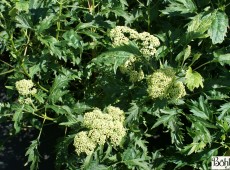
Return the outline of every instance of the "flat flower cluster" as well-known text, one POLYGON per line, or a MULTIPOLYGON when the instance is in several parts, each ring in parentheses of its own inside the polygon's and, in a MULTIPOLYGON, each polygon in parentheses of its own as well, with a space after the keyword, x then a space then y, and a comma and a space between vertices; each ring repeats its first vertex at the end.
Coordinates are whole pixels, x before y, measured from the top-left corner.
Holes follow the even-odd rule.
POLYGON ((122 65, 121 64, 120 69, 121 73, 126 74, 129 76, 129 81, 134 83, 135 82, 141 81, 144 77, 144 73, 143 70, 139 69, 139 71, 136 71, 134 67, 134 62, 136 61, 136 57, 134 55, 130 55, 129 59, 122 65))
POLYGON ((36 88, 33 88, 34 84, 33 84, 32 80, 29 80, 23 79, 21 80, 16 82, 15 84, 16 88, 19 93, 20 94, 24 96, 30 95, 30 94, 32 95, 36 93, 37 92, 36 88))
POLYGON ((186 94, 185 88, 182 82, 176 80, 175 72, 174 72, 172 68, 163 68, 165 69, 160 69, 156 70, 153 74, 148 77, 147 82, 148 86, 147 91, 149 95, 152 99, 160 98, 161 99, 165 98, 168 99, 179 99, 185 96, 186 94))
POLYGON ((111 106, 109 106, 105 109, 105 113, 98 109, 96 109, 91 112, 89 112, 85 113, 84 118, 83 125, 90 130, 80 132, 75 136, 74 141, 75 150, 78 155, 82 153, 86 153, 88 155, 92 153, 98 144, 99 145, 104 145, 106 141, 110 142, 113 146, 118 146, 121 142, 123 138, 126 134, 126 131, 123 125, 124 123, 125 118, 124 113, 120 108, 111 106))
POLYGON ((19 102, 23 104, 26 103, 24 104, 28 104, 32 103, 32 100, 30 96, 35 94, 37 93, 37 89, 35 88, 34 87, 34 82, 33 84, 32 80, 29 80, 24 79, 17 81, 15 84, 15 86, 18 92, 22 97, 23 98, 19 98, 19 102))
MULTIPOLYGON (((117 26, 110 31, 110 38, 112 39, 113 45, 114 47, 119 46, 127 44, 131 41, 135 43, 137 45, 144 57, 148 59, 149 57, 154 55, 156 53, 156 49, 160 44, 160 42, 158 38, 154 36, 147 32, 138 33, 138 32, 126 26, 117 26)), ((140 67, 138 70, 135 70, 134 65, 135 61, 137 60, 135 56, 131 54, 129 58, 124 64, 120 66, 120 69, 123 74, 127 74, 129 77, 129 81, 133 83, 136 82, 143 80, 145 76, 143 71, 140 67)))
POLYGON ((154 36, 147 32, 138 33, 138 32, 126 26, 117 26, 110 31, 110 38, 112 39, 114 47, 115 46, 120 46, 126 44, 127 44, 131 41, 135 42, 138 46, 140 48, 140 52, 145 56, 147 57, 152 56, 156 53, 156 46, 157 48, 160 44, 160 42, 158 38, 154 36))

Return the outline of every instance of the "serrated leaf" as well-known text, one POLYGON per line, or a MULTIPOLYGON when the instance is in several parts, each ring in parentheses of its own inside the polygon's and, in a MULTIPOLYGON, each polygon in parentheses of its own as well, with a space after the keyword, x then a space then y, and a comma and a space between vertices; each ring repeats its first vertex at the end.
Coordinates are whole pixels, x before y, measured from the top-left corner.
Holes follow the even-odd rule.
POLYGON ((14 127, 16 131, 17 134, 19 132, 21 128, 20 129, 20 124, 23 117, 23 113, 24 105, 19 106, 18 104, 17 106, 14 107, 16 108, 12 108, 15 110, 14 116, 13 114, 14 127))
POLYGON ((175 60, 178 61, 182 60, 183 62, 190 57, 191 53, 191 46, 189 45, 188 44, 187 48, 182 51, 177 55, 175 60), (182 58, 183 56, 183 60, 182 58))
POLYGON ((217 51, 213 53, 215 58, 214 57, 214 61, 218 62, 222 65, 226 64, 230 65, 230 53, 223 54, 220 52, 217 51))
POLYGON ((15 18, 17 22, 16 26, 20 28, 24 28, 27 29, 32 28, 32 24, 28 16, 24 15, 19 15, 15 17, 15 18))
POLYGON ((30 168, 31 170, 35 170, 38 169, 38 164, 40 160, 39 158, 39 154, 38 149, 39 142, 38 140, 35 140, 31 141, 31 144, 27 150, 25 156, 28 156, 28 159, 26 163, 25 164, 26 167, 29 163, 31 163, 30 168))
POLYGON ((202 54, 201 53, 198 53, 194 54, 194 55, 192 59, 192 61, 190 65, 190 66, 196 61, 199 59, 202 54))
POLYGON ((19 11, 23 11, 28 12, 29 10, 29 2, 27 1, 21 0, 15 3, 15 8, 19 11))
POLYGON ((63 75, 59 75, 55 77, 53 84, 50 90, 50 94, 48 98, 48 100, 54 104, 55 103, 58 101, 61 101, 61 97, 69 91, 65 90, 64 90, 67 86, 70 79, 69 77, 63 75))
POLYGON ((92 161, 89 166, 88 168, 87 166, 87 170, 108 170, 108 166, 106 166, 102 164, 100 164, 96 161, 92 161))
POLYGON ((128 6, 127 0, 119 0, 122 5, 127 6, 128 6))
POLYGON ((142 158, 138 158, 140 155, 137 154, 134 148, 128 148, 123 152, 122 156, 122 160, 131 170, 131 167, 138 167, 142 169, 149 170, 150 170, 147 162, 145 162, 144 157, 142 158))
POLYGON ((184 61, 190 57, 191 53, 191 46, 189 44, 185 50, 184 55, 184 61))
POLYGON ((194 72, 190 66, 186 72, 185 81, 185 83, 190 91, 193 91, 195 87, 196 88, 197 88, 201 86, 203 89, 203 77, 197 72, 195 70, 194 72))
POLYGON ((213 21, 210 28, 209 28, 208 32, 213 44, 222 43, 224 41, 224 37, 226 36, 228 26, 229 22, 228 24, 228 18, 227 14, 223 12, 217 11, 213 21))
POLYGON ((10 5, 9 1, 5 0, 0 1, 7 6, 10 7, 11 7, 11 3, 10 5))
POLYGON ((82 169, 87 170, 91 163, 93 159, 93 154, 89 154, 89 156, 88 154, 84 161, 84 164, 82 165, 82 169))
POLYGON ((79 48, 81 45, 81 38, 75 31, 71 29, 72 30, 67 31, 63 34, 63 38, 67 41, 67 45, 74 48, 75 49, 79 48))
POLYGON ((45 30, 49 29, 52 25, 52 23, 55 17, 55 15, 48 15, 50 16, 46 16, 43 20, 38 23, 40 24, 36 26, 36 33, 41 33, 45 30))
POLYGON ((173 118, 174 120, 174 116, 178 114, 177 111, 173 110, 169 111, 163 110, 160 111, 164 113, 167 115, 164 115, 157 119, 157 122, 151 127, 154 128, 155 128, 162 124, 165 125, 167 125, 169 121, 170 122, 173 118))
POLYGON ((208 122, 208 120, 205 120, 199 117, 191 115, 186 115, 187 119, 192 122, 191 128, 189 128, 187 127, 188 134, 193 138, 193 142, 198 142, 202 141, 207 144, 210 144, 212 142, 213 138, 210 132, 214 131, 212 130, 219 128, 215 126, 213 122, 208 122), (212 131, 209 131, 209 129, 210 127, 212 131))
POLYGON ((210 91, 209 95, 206 95, 206 98, 209 100, 224 100, 229 99, 229 96, 221 92, 214 89, 215 90, 210 91))
POLYGON ((195 13, 197 10, 197 8, 195 4, 192 0, 171 0, 168 2, 170 2, 169 6, 165 9, 161 11, 163 14, 178 15, 184 14, 195 13))
POLYGON ((187 34, 188 35, 186 35, 188 39, 203 38, 207 37, 206 36, 206 33, 211 26, 212 22, 213 22, 214 16, 215 13, 200 13, 195 16, 190 19, 192 20, 188 23, 187 34))
POLYGON ((30 4, 30 9, 34 9, 41 8, 44 6, 44 1, 38 0, 32 0, 28 1, 30 2, 29 6, 30 4))
POLYGON ((204 126, 208 128, 210 128, 217 129, 217 128, 214 124, 209 122, 209 120, 205 120, 199 117, 192 115, 186 115, 187 119, 194 123, 196 123, 196 121, 197 121, 204 126))
POLYGON ((48 49, 51 55, 55 55, 56 56, 60 59, 63 59, 65 61, 67 60, 66 56, 63 56, 62 53, 62 49, 60 47, 61 44, 55 37, 51 36, 45 36, 43 37, 39 36, 37 37, 41 42, 41 43, 45 45, 48 49))
POLYGON ((179 117, 179 113, 181 113, 181 110, 179 109, 160 109, 161 113, 163 113, 167 115, 160 116, 157 120, 157 121, 153 126, 152 128, 156 128, 158 126, 162 124, 169 130, 170 130, 171 140, 171 141, 174 145, 175 142, 176 147, 182 148, 181 147, 182 143, 184 139, 182 130, 181 126, 182 128, 183 122, 182 124, 179 117))
POLYGON ((35 97, 39 103, 43 104, 45 101, 44 99, 47 95, 41 91, 38 91, 37 93, 32 96, 35 97))
POLYGON ((41 64, 35 64, 37 65, 33 65, 33 66, 29 68, 29 75, 32 79, 34 75, 40 71, 41 71, 41 64))
POLYGON ((126 118, 125 123, 128 124, 132 122, 133 120, 137 120, 139 112, 139 107, 135 104, 137 103, 131 103, 132 107, 130 108, 129 109, 127 113, 128 117, 126 118))
POLYGON ((109 10, 114 13, 116 16, 120 16, 125 18, 126 22, 127 21, 131 20, 128 18, 130 18, 129 13, 128 13, 125 11, 120 7, 117 7, 109 10))
POLYGON ((129 167, 138 167, 143 170, 151 170, 151 167, 150 169, 149 164, 142 159, 140 158, 135 158, 137 159, 133 159, 124 161, 125 164, 129 167))
POLYGON ((190 155, 195 152, 195 153, 200 151, 204 149, 203 148, 207 145, 202 141, 201 142, 197 143, 199 142, 194 142, 188 145, 183 148, 182 152, 188 154, 186 155, 190 155))
POLYGON ((140 55, 140 53, 139 51, 134 45, 130 44, 128 45, 126 45, 114 48, 104 53, 103 53, 97 57, 92 60, 92 63, 96 64, 96 66, 99 66, 107 69, 109 68, 113 68, 114 73, 116 74, 116 72, 117 68, 123 64, 124 64, 124 62, 130 58, 130 55, 140 55))
POLYGON ((84 30, 88 28, 92 28, 96 26, 95 25, 94 21, 86 23, 81 22, 76 26, 76 30, 81 31, 79 30, 84 30))
POLYGON ((230 103, 224 103, 226 104, 221 105, 219 109, 217 111, 221 112, 221 113, 218 117, 219 120, 221 120, 225 117, 223 116, 226 116, 227 113, 230 113, 230 103))
POLYGON ((64 115, 65 114, 71 114, 72 112, 72 111, 69 107, 65 105, 61 106, 57 105, 48 105, 48 104, 44 107, 47 109, 51 109, 57 113, 58 114, 64 115))
POLYGON ((213 114, 209 107, 207 100, 204 100, 204 97, 202 96, 199 97, 199 102, 195 101, 191 101, 191 104, 189 106, 190 112, 191 112, 196 116, 206 120, 211 120, 213 116, 213 114))

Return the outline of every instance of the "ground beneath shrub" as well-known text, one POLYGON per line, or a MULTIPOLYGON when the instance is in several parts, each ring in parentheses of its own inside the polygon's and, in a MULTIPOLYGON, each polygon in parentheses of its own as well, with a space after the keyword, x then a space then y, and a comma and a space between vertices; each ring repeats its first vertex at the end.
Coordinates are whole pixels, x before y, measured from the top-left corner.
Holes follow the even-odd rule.
MULTIPOLYGON (((8 122, 0 125, 0 170, 29 170, 29 165, 25 166, 26 161, 27 163, 27 158, 25 155, 26 151, 30 144, 30 141, 36 139, 37 135, 35 131, 24 129, 21 133, 16 136, 12 136, 10 135, 10 131, 13 127, 12 123, 8 122)), ((48 139, 44 137, 40 142, 41 144, 39 147, 40 158, 39 169, 44 170, 49 169, 47 170, 51 170, 55 169, 54 164, 55 156, 54 152, 55 142, 57 142, 53 139, 57 136, 51 134, 49 130, 45 132, 50 135, 50 138, 48 139)))

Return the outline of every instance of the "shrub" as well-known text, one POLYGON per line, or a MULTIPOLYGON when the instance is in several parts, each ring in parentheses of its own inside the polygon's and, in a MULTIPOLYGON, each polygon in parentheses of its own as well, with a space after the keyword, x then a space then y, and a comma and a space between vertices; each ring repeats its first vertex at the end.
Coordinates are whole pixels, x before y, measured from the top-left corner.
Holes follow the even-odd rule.
POLYGON ((38 132, 25 154, 29 158, 25 165, 30 165, 30 169, 38 169, 43 156, 38 154, 41 143, 41 136, 48 137, 44 131, 44 127, 56 126, 55 132, 59 134, 59 138, 54 138, 56 159, 55 160, 55 169, 138 169, 142 170, 191 168, 208 169, 211 165, 211 156, 222 155, 229 155, 229 126, 230 122, 229 75, 230 54, 229 41, 229 26, 230 6, 227 1, 207 0, 146 1, 140 0, 129 2, 125 0, 71 0, 67 1, 13 0, 8 1, 2 0, 0 4, 0 47, 1 57, 0 61, 1 79, 4 85, 7 99, 0 104, 0 122, 12 121, 14 128, 11 133, 16 136, 23 129, 32 129, 38 132))

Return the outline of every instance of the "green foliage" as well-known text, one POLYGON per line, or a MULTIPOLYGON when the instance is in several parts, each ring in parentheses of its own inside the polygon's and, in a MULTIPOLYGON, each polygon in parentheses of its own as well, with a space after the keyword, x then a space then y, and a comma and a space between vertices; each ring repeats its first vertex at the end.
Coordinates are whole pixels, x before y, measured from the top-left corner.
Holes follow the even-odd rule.
POLYGON ((228 16, 223 12, 217 11, 215 15, 215 17, 213 21, 210 29, 209 30, 209 34, 212 40, 212 42, 213 44, 222 43, 224 40, 225 35, 226 37, 227 29, 229 24, 228 23, 228 16))
POLYGON ((25 155, 26 156, 28 156, 28 159, 25 165, 28 165, 26 164, 31 163, 30 168, 31 169, 38 169, 39 166, 38 165, 40 159, 39 158, 39 154, 38 149, 39 141, 37 140, 33 140, 32 142, 31 140, 31 145, 29 146, 25 155))
POLYGON ((0 122, 13 123, 13 128, 9 135, 14 136, 26 130, 32 129, 37 136, 32 140, 25 153, 28 159, 24 166, 30 166, 30 170, 39 169, 39 164, 42 160, 42 148, 49 145, 39 146, 43 139, 50 138, 55 142, 55 169, 117 170, 124 169, 136 170, 187 169, 210 169, 211 157, 217 155, 229 155, 230 112, 229 73, 230 58, 229 37, 229 28, 230 4, 225 0, 220 1, 214 0, 166 0, 162 1, 144 0, 131 1, 121 0, 51 0, 47 1, 35 0, 1 0, 0 7, 0 80, 5 96, 0 102, 0 122), (127 133, 118 146, 112 146, 111 140, 102 145, 97 145, 91 154, 76 154, 73 144, 75 135, 82 131, 89 131, 84 125, 84 114, 98 108, 102 111, 110 105, 125 111, 124 127, 127 133), (161 98, 154 98, 149 95, 148 87, 150 78, 156 71, 161 70, 171 70, 162 74, 156 74, 153 80, 160 87, 151 87, 152 91, 158 93, 157 89, 162 90, 166 96, 174 95, 178 96, 178 90, 182 89, 184 94, 174 100, 169 97, 161 98), (15 83, 23 79, 32 81, 35 92, 23 95, 18 93, 15 83), (111 37, 110 31, 117 26, 126 26, 130 32, 115 33, 120 37, 111 37), (160 80, 170 79, 169 83, 163 84, 160 80), (48 128, 54 135, 50 136, 45 132, 48 128), (123 41, 115 43, 123 45, 114 47, 114 41, 123 41), (149 40, 139 36, 150 36, 149 40))
POLYGON ((167 7, 163 10, 162 11, 163 14, 172 15, 177 15, 184 14, 195 13, 197 10, 196 4, 192 1, 194 0, 179 0, 173 1, 171 0, 169 6, 167 7))
POLYGON ((186 72, 185 78, 185 82, 189 90, 193 91, 195 89, 193 88, 198 88, 199 86, 203 87, 203 79, 201 75, 197 72, 192 70, 190 66, 186 72))

